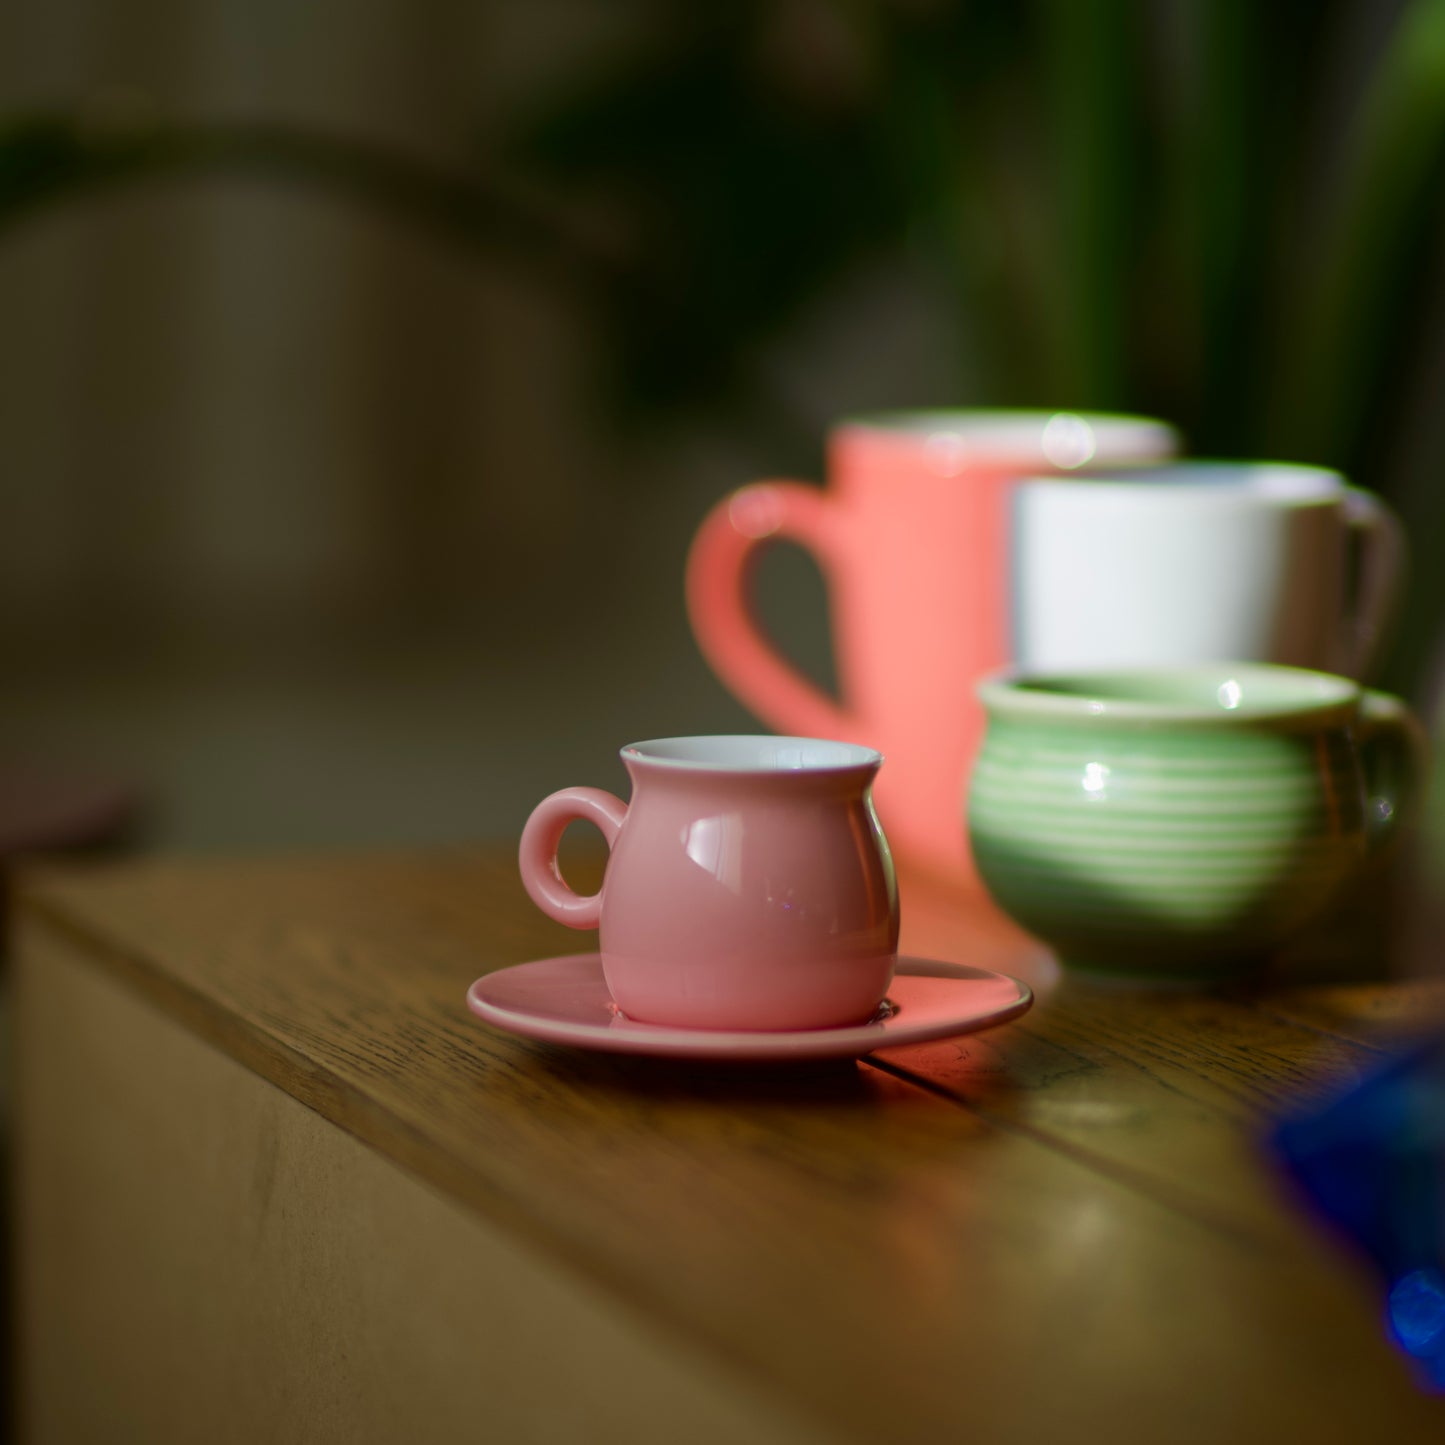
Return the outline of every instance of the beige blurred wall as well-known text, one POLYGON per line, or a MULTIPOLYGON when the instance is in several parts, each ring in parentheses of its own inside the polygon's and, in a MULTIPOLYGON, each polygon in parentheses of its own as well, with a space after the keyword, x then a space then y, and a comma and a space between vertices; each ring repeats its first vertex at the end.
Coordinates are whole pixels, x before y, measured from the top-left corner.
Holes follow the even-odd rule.
MULTIPOLYGON (((687 542, 704 510, 730 486, 784 464, 763 443, 716 420, 620 439, 599 415, 596 370, 606 357, 575 300, 330 197, 248 180, 141 188, 55 209, 0 238, 0 758, 57 757, 135 777, 153 800, 151 838, 158 846, 220 848, 426 841, 511 833, 539 793, 574 780, 620 784, 615 748, 632 737, 755 726, 701 664, 681 613, 681 569, 687 542)), ((583 0, 366 0, 300 5, 273 0, 56 0, 0 10, 0 111, 81 102, 95 125, 130 114, 262 117, 368 136, 444 158, 494 140, 517 107, 654 21, 656 6, 583 0)), ((763 363, 818 440, 827 417, 857 407, 946 400, 947 325, 896 266, 882 264, 785 338, 763 363)), ((824 601, 816 573, 786 556, 764 570, 765 607, 783 642, 816 672, 828 667, 824 601)))
MULTIPOLYGON (((113 610, 154 626, 207 617, 296 621, 468 592, 496 594, 579 535, 573 524, 588 462, 583 437, 557 420, 582 411, 568 396, 577 341, 550 299, 412 232, 328 198, 254 181, 152 187, 55 211, 5 239, 0 257, 0 401, 6 524, 0 531, 0 606, 7 622, 113 610)), ((444 155, 504 110, 504 102, 596 43, 598 6, 365 3, 61 3, 7 8, 0 37, 0 92, 6 108, 82 101, 97 124, 127 112, 268 118, 328 128, 444 155)))

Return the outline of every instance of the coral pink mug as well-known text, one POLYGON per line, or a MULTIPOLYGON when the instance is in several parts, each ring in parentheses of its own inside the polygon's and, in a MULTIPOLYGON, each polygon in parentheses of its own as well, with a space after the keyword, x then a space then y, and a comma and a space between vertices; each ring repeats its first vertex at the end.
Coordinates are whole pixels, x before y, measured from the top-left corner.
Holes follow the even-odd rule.
POLYGON ((984 715, 973 691, 977 679, 1011 661, 1010 595, 1013 584, 1008 514, 1011 493, 1020 477, 1164 459, 1176 450, 1177 435, 1161 421, 1121 416, 966 411, 887 414, 845 421, 829 437, 830 490, 791 482, 761 482, 733 493, 706 518, 694 542, 687 568, 687 607, 700 648, 723 681, 768 724, 782 730, 842 739, 878 748, 890 758, 877 798, 883 820, 900 853, 950 881, 972 882, 959 808, 966 776, 983 737, 984 715), (841 703, 816 688, 775 652, 755 621, 748 595, 748 567, 758 546, 771 538, 797 542, 814 553, 829 588, 841 703))
POLYGON ((792 737, 716 736, 666 739, 632 744, 620 752, 634 785, 630 805, 602 790, 572 787, 550 795, 533 811, 522 833, 519 861, 523 883, 536 906, 564 925, 599 929, 604 974, 615 1004, 628 1018, 655 1024, 706 1029, 787 1030, 852 1025, 875 1016, 893 975, 900 925, 893 863, 872 803, 871 786, 883 759, 872 749, 846 743, 792 737), (562 833, 574 819, 594 822, 612 850, 599 893, 581 897, 563 881, 556 858, 562 833))

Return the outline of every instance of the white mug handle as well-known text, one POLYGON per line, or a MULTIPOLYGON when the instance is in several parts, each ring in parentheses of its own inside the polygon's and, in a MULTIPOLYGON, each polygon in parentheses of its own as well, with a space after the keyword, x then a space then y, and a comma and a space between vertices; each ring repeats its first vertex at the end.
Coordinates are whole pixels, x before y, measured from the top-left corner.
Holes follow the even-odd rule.
POLYGON ((1395 513, 1372 493, 1352 487, 1345 489, 1343 504, 1344 515, 1358 558, 1354 595, 1344 625, 1341 671, 1355 679, 1367 679, 1379 661, 1380 650, 1400 598, 1407 559, 1407 546, 1403 526, 1395 513))

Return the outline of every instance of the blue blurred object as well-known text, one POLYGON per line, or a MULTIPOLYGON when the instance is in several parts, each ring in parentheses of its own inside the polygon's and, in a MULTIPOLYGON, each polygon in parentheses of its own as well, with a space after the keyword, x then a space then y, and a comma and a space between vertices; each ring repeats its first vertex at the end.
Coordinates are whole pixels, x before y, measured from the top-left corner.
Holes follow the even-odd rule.
POLYGON ((1273 1142, 1291 1177, 1326 1220, 1370 1259, 1386 1281, 1389 1335, 1416 1361, 1422 1382, 1445 1392, 1445 1036, 1404 1057, 1326 1105, 1288 1119, 1277 1128, 1273 1142))
POLYGON ((1389 1319, 1396 1340, 1409 1353, 1425 1362, 1433 1383, 1445 1388, 1445 1273, 1438 1269, 1418 1269, 1396 1280, 1389 1297, 1389 1319))

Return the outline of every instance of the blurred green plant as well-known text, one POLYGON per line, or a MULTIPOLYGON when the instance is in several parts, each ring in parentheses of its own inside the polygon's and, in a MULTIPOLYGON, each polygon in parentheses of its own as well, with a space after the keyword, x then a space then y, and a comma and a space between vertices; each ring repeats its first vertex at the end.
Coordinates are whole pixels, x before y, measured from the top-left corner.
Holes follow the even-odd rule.
MULTIPOLYGON (((1424 560, 1445 547, 1445 435, 1427 389, 1443 384, 1430 350, 1445 304, 1445 0, 774 0, 696 0, 663 10, 645 39, 518 121, 511 142, 468 171, 350 140, 271 126, 176 126, 81 114, 20 117, 0 134, 0 230, 67 196, 148 176, 244 171, 327 186, 581 290, 602 312, 616 397, 641 416, 693 405, 736 406, 775 428, 812 429, 770 393, 759 350, 869 259, 887 256, 918 271, 947 307, 960 342, 956 402, 1138 409, 1175 419, 1200 454, 1280 456, 1338 466, 1398 501, 1424 560)), ((1416 681, 1445 605, 1445 568, 1418 570, 1394 681, 1416 681)))

